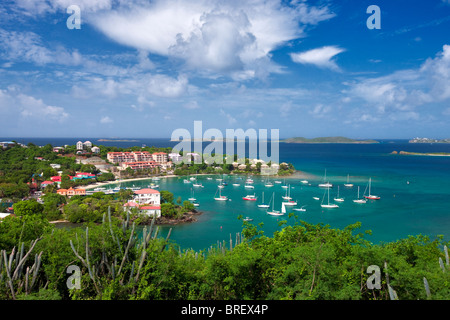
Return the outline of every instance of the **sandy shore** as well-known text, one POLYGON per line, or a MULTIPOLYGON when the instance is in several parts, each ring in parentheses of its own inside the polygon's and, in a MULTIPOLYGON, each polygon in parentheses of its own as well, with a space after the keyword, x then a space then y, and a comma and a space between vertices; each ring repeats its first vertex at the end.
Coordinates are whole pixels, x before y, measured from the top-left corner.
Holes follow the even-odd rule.
MULTIPOLYGON (((124 182, 128 182, 146 180, 150 180, 154 177, 144 177, 140 178, 136 178, 119 180, 102 182, 97 182, 93 184, 90 184, 86 186, 79 187, 87 190, 94 189, 98 187, 102 187, 108 185, 112 185, 124 182)), ((157 178, 169 178, 178 177, 175 175, 168 175, 164 176, 160 176, 157 178)))

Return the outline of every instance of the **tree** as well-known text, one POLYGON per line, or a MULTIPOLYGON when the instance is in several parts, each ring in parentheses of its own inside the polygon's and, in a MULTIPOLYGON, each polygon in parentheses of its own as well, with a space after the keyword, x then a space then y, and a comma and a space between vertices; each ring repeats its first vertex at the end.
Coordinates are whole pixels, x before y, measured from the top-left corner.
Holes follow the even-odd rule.
POLYGON ((194 204, 187 200, 186 199, 183 203, 183 206, 186 212, 190 212, 194 210, 195 208, 194 204))
POLYGON ((18 216, 35 215, 41 215, 43 212, 44 206, 36 201, 35 199, 31 199, 29 200, 19 201, 13 205, 14 213, 14 214, 18 216))
POLYGON ((161 206, 161 214, 163 217, 172 218, 176 216, 177 214, 174 204, 170 203, 162 203, 161 206))
POLYGON ((160 193, 161 199, 163 203, 169 203, 173 204, 174 198, 174 194, 166 190, 161 190, 160 193))

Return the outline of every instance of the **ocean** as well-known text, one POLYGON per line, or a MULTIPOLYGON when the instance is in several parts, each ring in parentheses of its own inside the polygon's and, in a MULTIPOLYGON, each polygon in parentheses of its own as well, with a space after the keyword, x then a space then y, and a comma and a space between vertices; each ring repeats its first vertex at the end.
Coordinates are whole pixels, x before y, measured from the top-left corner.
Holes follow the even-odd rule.
MULTIPOLYGON (((359 232, 371 230, 372 234, 364 237, 374 243, 395 241, 413 235, 426 235, 433 239, 439 235, 443 236, 445 240, 450 240, 450 211, 449 207, 450 187, 450 157, 442 156, 420 156, 391 154, 393 151, 426 152, 450 152, 450 144, 412 144, 405 140, 379 140, 380 144, 297 144, 279 143, 280 161, 292 163, 300 174, 289 178, 271 178, 270 180, 281 180, 283 184, 276 184, 272 187, 264 187, 265 177, 254 177, 254 190, 244 189, 245 175, 240 177, 215 175, 211 181, 205 176, 198 176, 198 180, 204 187, 195 187, 182 181, 187 177, 163 178, 158 182, 161 190, 168 190, 185 201, 193 194, 199 204, 198 210, 204 212, 198 218, 197 222, 172 226, 160 226, 161 236, 165 236, 172 227, 171 240, 184 249, 202 250, 223 241, 229 242, 230 236, 235 241, 236 233, 242 232, 242 221, 237 219, 239 215, 252 218, 255 225, 264 224, 261 228, 266 236, 272 236, 274 232, 281 229, 279 222, 286 219, 289 225, 301 220, 313 224, 322 223, 334 228, 343 228, 356 222, 361 222, 362 226, 359 232), (263 192, 267 204, 274 194, 275 210, 281 210, 281 198, 288 190, 280 186, 285 183, 290 185, 290 196, 298 202, 297 208, 303 206, 307 210, 303 212, 294 211, 297 220, 285 216, 269 216, 265 209, 258 208, 263 192), (331 203, 339 190, 339 195, 346 201, 338 203, 339 208, 325 209, 320 206, 322 199, 327 200, 326 190, 317 186, 322 182, 326 171, 327 180, 334 185, 330 190, 331 203), (381 200, 370 200, 363 204, 356 204, 351 200, 357 197, 357 189, 359 185, 361 196, 367 186, 371 178, 371 193, 380 196, 381 200), (229 183, 221 192, 232 201, 217 201, 213 199, 218 189, 218 178, 223 178, 229 183), (259 201, 245 201, 241 198, 249 194, 255 194, 259 201), (343 186, 348 180, 355 185, 351 188, 343 186), (308 184, 301 183, 305 176, 308 184), (239 188, 231 183, 240 183, 239 188)), ((51 144, 57 146, 88 140, 98 145, 114 145, 119 147, 142 146, 172 147, 178 143, 164 139, 132 139, 139 141, 129 142, 125 141, 99 142, 95 139, 39 138, 0 138, 5 141, 14 140, 26 144, 30 142, 39 145, 51 144)), ((150 181, 123 182, 121 186, 149 187, 150 181)))

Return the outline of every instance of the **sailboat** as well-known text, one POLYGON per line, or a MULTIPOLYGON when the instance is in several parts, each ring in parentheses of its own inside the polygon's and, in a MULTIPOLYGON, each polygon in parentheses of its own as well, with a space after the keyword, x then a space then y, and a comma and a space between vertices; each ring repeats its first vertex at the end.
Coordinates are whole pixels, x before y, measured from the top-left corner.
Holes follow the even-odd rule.
POLYGON ((194 196, 194 191, 191 187, 192 196, 189 198, 187 199, 190 201, 196 201, 196 198, 194 196))
POLYGON ((269 205, 265 204, 264 201, 264 192, 262 192, 262 203, 257 205, 259 206, 257 207, 262 208, 269 208, 269 205))
POLYGON ((334 186, 330 183, 329 182, 325 182, 326 180, 326 170, 325 168, 324 181, 324 182, 318 185, 319 187, 330 188, 334 186))
POLYGON ((284 179, 284 184, 280 187, 287 189, 288 187, 288 185, 286 185, 286 179, 284 179))
POLYGON ((353 202, 358 203, 365 203, 368 201, 365 199, 361 199, 359 195, 359 191, 360 187, 358 185, 358 194, 357 199, 354 199, 353 202))
POLYGON ((274 185, 272 182, 268 181, 265 183, 265 187, 273 187, 274 185))
POLYGON ((290 196, 290 186, 289 184, 289 189, 286 189, 286 193, 285 196, 283 196, 281 197, 285 200, 292 200, 292 198, 290 196), (289 196, 288 194, 289 191, 289 196))
POLYGON ((371 178, 369 178, 369 184, 368 182, 369 191, 368 196, 364 195, 364 198, 371 200, 379 200, 380 198, 380 197, 375 195, 371 195, 371 178))
POLYGON ((214 200, 221 201, 227 201, 228 199, 228 197, 226 196, 222 196, 221 194, 221 190, 222 189, 218 188, 219 193, 219 197, 216 197, 217 193, 217 190, 214 198, 214 200))
POLYGON ((272 203, 272 209, 271 211, 267 211, 267 214, 275 216, 280 216, 285 214, 286 212, 284 204, 282 204, 282 209, 280 213, 280 211, 274 210, 274 194, 273 192, 272 203))
POLYGON ((336 198, 334 198, 334 201, 340 202, 344 202, 344 199, 341 197, 339 197, 339 185, 338 188, 338 193, 336 198))
POLYGON ((346 187, 353 187, 353 184, 349 183, 349 173, 347 176, 347 183, 343 185, 346 187))
POLYGON ((328 191, 328 204, 324 204, 323 201, 325 197, 325 192, 324 194, 321 205, 322 208, 335 208, 340 207, 336 204, 331 203, 330 205, 329 196, 329 188, 327 189, 328 191))
POLYGON ((295 206, 297 205, 297 201, 290 200, 286 202, 284 202, 282 203, 286 206, 295 206))
POLYGON ((252 201, 256 201, 257 199, 258 198, 254 195, 248 195, 242 198, 243 200, 252 201))

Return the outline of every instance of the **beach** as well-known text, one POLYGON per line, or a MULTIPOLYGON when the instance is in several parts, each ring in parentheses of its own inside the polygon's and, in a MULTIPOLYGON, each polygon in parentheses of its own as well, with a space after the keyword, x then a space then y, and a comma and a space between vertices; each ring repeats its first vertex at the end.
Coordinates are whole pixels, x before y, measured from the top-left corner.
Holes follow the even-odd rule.
MULTIPOLYGON (((78 188, 82 188, 86 190, 89 190, 109 185, 128 182, 139 181, 150 180, 155 177, 162 178, 169 178, 182 177, 175 175, 167 175, 163 176, 153 176, 137 178, 126 179, 111 181, 102 182, 98 182, 84 186, 76 187, 78 188)), ((313 179, 318 178, 311 174, 301 171, 297 171, 291 175, 287 176, 266 176, 271 179, 313 179)), ((193 174, 189 176, 211 176, 217 174, 193 174)), ((265 176, 248 174, 252 176, 256 176, 265 177, 265 176)), ((236 175, 237 176, 243 174, 229 174, 232 176, 236 175)))

